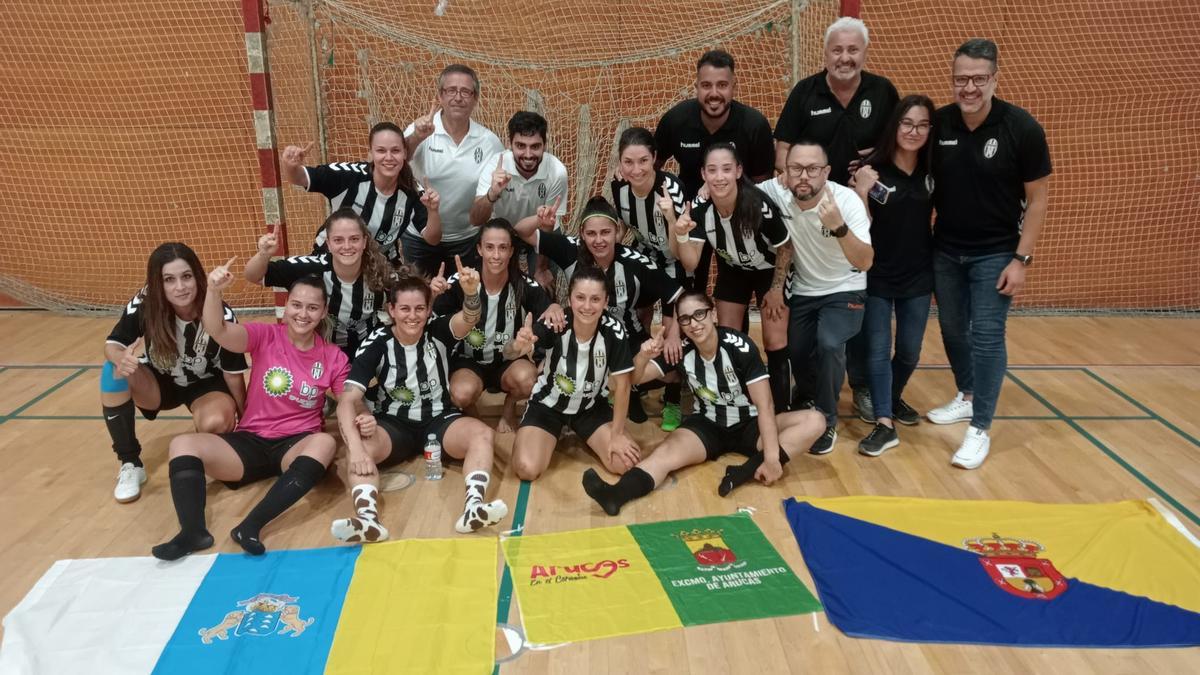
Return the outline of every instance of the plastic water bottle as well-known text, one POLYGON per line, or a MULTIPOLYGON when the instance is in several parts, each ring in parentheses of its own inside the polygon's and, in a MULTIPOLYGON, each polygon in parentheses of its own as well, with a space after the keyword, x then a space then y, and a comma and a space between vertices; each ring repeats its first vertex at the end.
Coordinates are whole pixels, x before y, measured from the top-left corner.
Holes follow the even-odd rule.
POLYGON ((424 454, 426 469, 426 479, 431 481, 443 479, 443 467, 441 458, 442 454, 442 448, 435 434, 429 434, 427 441, 424 447, 424 454))

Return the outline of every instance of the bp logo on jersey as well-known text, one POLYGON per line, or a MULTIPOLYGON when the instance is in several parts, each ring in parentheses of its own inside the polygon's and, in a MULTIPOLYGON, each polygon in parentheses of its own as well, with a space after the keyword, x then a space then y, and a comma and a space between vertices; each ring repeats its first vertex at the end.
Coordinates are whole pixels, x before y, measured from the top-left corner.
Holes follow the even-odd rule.
POLYGON ((291 390, 293 383, 293 377, 289 370, 283 367, 277 366, 268 369, 264 375, 263 386, 266 393, 273 398, 284 396, 291 390))
POLYGON ((989 159, 995 156, 998 149, 998 142, 996 138, 989 138, 985 143, 983 151, 984 157, 989 159))
POLYGON ((859 113, 860 111, 860 116, 864 119, 870 118, 872 111, 872 103, 868 100, 863 100, 860 104, 859 113))
POLYGON ((387 391, 389 397, 398 403, 403 406, 410 406, 415 400, 415 396, 412 390, 404 386, 398 386, 387 391))
POLYGON ((473 349, 479 349, 483 347, 486 341, 486 337, 484 333, 477 328, 473 328, 464 339, 473 349))
POLYGON ((563 374, 557 374, 554 379, 555 383, 555 387, 568 396, 574 395, 576 388, 575 383, 573 379, 563 374))
POLYGON ((709 404, 715 404, 718 399, 718 394, 713 390, 704 386, 700 386, 694 390, 694 394, 709 404))

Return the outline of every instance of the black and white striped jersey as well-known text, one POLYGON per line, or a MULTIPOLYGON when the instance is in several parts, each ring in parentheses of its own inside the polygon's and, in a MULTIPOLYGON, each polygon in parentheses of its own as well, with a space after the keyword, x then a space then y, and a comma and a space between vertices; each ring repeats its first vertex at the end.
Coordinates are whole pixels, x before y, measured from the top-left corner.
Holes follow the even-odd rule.
POLYGON ((534 332, 538 339, 537 344, 546 348, 546 353, 538 379, 533 388, 530 401, 539 403, 565 414, 574 414, 589 408, 599 399, 608 397, 608 376, 632 371, 633 364, 626 331, 621 322, 606 314, 601 316, 596 332, 590 340, 581 343, 576 338, 573 328, 573 313, 566 312, 567 325, 562 334, 540 322, 534 324, 534 332))
POLYGON ((692 202, 691 215, 696 224, 688 238, 697 241, 707 241, 725 264, 737 268, 748 270, 765 270, 774 268, 776 261, 775 249, 788 241, 789 234, 774 203, 762 194, 762 219, 758 231, 749 236, 743 236, 735 230, 730 218, 722 217, 711 201, 697 199, 692 202))
MULTIPOLYGON (((683 292, 679 282, 671 278, 648 257, 621 244, 617 244, 613 262, 605 272, 609 286, 609 296, 608 301, 611 313, 616 317, 635 335, 645 332, 637 316, 636 309, 651 306, 660 299, 665 307, 673 302, 683 292)), ((570 278, 578 261, 579 249, 585 244, 577 237, 538 230, 538 252, 543 254, 564 270, 566 277, 570 278)))
MULTIPOLYGON (((193 321, 184 321, 175 316, 175 335, 178 357, 173 368, 166 372, 154 365, 147 356, 152 348, 151 338, 144 333, 144 306, 146 289, 143 289, 130 300, 106 341, 126 348, 140 337, 145 337, 144 345, 145 353, 138 360, 160 374, 171 377, 176 385, 184 387, 218 375, 222 372, 241 373, 249 369, 243 354, 225 350, 214 340, 210 339, 199 318, 193 321)), ((224 321, 237 322, 233 311, 228 305, 224 305, 224 321)))
MULTIPOLYGON (((543 314, 552 302, 545 291, 534 279, 521 274, 517 279, 505 284, 498 294, 492 296, 481 286, 481 314, 478 322, 459 345, 457 352, 481 364, 492 364, 503 360, 503 349, 521 327, 527 313, 533 315, 535 320, 543 314), (520 285, 520 302, 517 301, 516 283, 520 285)), ((449 288, 434 301, 434 312, 439 315, 451 315, 461 310, 464 298, 458 275, 454 274, 446 280, 449 288)))
POLYGON ((386 298, 386 293, 372 291, 361 273, 355 281, 348 283, 339 278, 334 271, 330 253, 324 253, 317 255, 295 256, 271 261, 268 265, 263 285, 286 287, 296 280, 310 274, 322 276, 328 298, 328 312, 333 324, 332 342, 339 346, 348 357, 353 358, 364 338, 380 325, 391 323, 382 307, 386 298))
MULTIPOLYGON (((372 179, 370 164, 362 162, 350 163, 337 163, 305 168, 309 181, 308 191, 321 193, 328 198, 332 210, 348 206, 361 215, 372 235, 387 258, 394 262, 401 260, 397 242, 404 230, 410 226, 418 237, 426 225, 428 215, 426 207, 420 201, 421 187, 409 192, 399 188, 389 197, 378 194, 372 179)), ((325 229, 320 227, 315 235, 313 255, 327 252, 325 229)))
POLYGON ((694 395, 693 414, 699 414, 725 429, 757 417, 758 410, 749 397, 749 384, 769 377, 757 347, 747 335, 738 331, 717 326, 718 346, 716 354, 712 362, 704 360, 695 344, 685 339, 682 344, 682 359, 673 366, 667 364, 663 355, 650 361, 663 374, 676 369, 682 373, 694 395))
POLYGON ((423 424, 453 407, 449 390, 449 373, 448 356, 460 340, 453 335, 450 323, 452 316, 443 316, 430 319, 424 332, 415 345, 408 346, 401 344, 390 327, 379 327, 365 340, 354 360, 346 384, 366 391, 366 398, 374 414, 386 414, 414 424, 423 424))
POLYGON ((628 181, 614 180, 611 184, 612 198, 621 219, 635 234, 634 249, 651 259, 673 279, 680 280, 685 273, 671 252, 668 238, 672 236, 665 217, 660 211, 658 205, 659 194, 664 186, 672 199, 675 216, 682 214, 684 206, 683 188, 673 174, 659 170, 656 174, 652 190, 648 196, 637 197, 628 181))

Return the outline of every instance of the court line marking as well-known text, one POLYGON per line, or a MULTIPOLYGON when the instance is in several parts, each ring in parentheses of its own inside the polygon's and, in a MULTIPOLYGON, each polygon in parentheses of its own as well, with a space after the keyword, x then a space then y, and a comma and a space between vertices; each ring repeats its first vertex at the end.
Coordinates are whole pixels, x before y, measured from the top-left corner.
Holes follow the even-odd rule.
POLYGON ((1200 526, 1200 517, 1191 511, 1117 453, 1108 447, 1080 425, 1074 418, 1067 416, 1014 374, 1006 371, 1006 376, 1057 415, 1062 420, 1116 463, 1197 525, 1200 526))
POLYGON ((80 368, 75 371, 24 404, 18 407, 6 415, 0 416, 0 425, 11 419, 16 418, 20 413, 36 404, 85 372, 85 369, 80 368))
MULTIPOLYGON (((498 594, 497 623, 504 623, 508 622, 513 591, 513 585, 511 571, 505 558, 505 562, 498 594)), ((522 480, 519 488, 514 512, 511 537, 519 537, 523 533, 531 485, 530 481, 522 480)), ((493 673, 498 673, 500 664, 496 662, 493 673)))
POLYGON ((1161 416, 1157 413, 1101 376, 1085 368, 1084 372, 1089 376, 1151 417, 1196 446, 1200 448, 1200 441, 1161 416))

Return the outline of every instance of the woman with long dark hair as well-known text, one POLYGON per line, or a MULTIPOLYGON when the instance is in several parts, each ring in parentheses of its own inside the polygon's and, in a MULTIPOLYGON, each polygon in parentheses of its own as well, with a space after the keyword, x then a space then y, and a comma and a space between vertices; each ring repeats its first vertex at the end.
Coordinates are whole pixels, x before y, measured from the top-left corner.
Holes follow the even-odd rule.
MULTIPOLYGON (((195 252, 185 244, 173 242, 160 245, 149 256, 145 285, 130 301, 107 339, 100 383, 102 408, 112 445, 121 465, 114 497, 120 503, 135 501, 147 479, 135 430, 135 406, 147 420, 154 420, 159 412, 184 405, 190 410, 197 432, 216 433, 231 431, 245 399, 244 371, 248 369, 243 355, 223 349, 217 342, 210 340, 200 323, 207 288, 205 272, 195 252)), ((235 321, 231 308, 223 306, 225 320, 235 321)))
POLYGON ((251 283, 287 288, 297 279, 310 275, 318 275, 324 282, 332 330, 331 338, 352 360, 361 342, 381 323, 386 287, 394 275, 392 267, 384 256, 366 224, 356 211, 344 206, 331 213, 321 228, 327 235, 327 252, 272 260, 278 249, 277 236, 273 230, 259 237, 257 253, 246 263, 243 275, 251 283))
POLYGON ((903 390, 917 365, 930 309, 933 286, 932 233, 931 229, 933 181, 930 173, 934 106, 929 97, 909 94, 896 106, 875 148, 855 175, 855 188, 872 216, 870 231, 875 260, 867 275, 867 295, 862 332, 866 336, 868 377, 876 426, 859 444, 859 453, 875 457, 900 443, 894 423, 917 425, 920 415, 902 399, 903 390), (896 324, 893 356, 892 318, 896 324))
POLYGON ((745 176, 735 148, 729 143, 715 143, 706 149, 702 173, 707 197, 696 200, 673 225, 672 248, 687 269, 692 270, 699 262, 704 243, 710 244, 717 255, 717 279, 713 295, 716 301, 717 321, 720 326, 740 330, 752 296, 756 297, 761 316, 763 338, 776 411, 785 410, 789 401, 789 363, 787 349, 787 312, 783 292, 790 265, 791 251, 788 232, 780 217, 779 207, 745 176))
POLYGON ((521 480, 533 480, 542 475, 549 465, 560 435, 565 426, 570 426, 597 456, 610 472, 621 474, 640 461, 640 449, 625 430, 633 364, 624 325, 608 313, 608 280, 604 272, 593 266, 578 266, 573 271, 568 288, 570 311, 567 315, 565 329, 559 331, 540 322, 534 327, 529 320, 506 349, 506 356, 513 357, 531 352, 535 345, 546 350, 541 371, 513 443, 512 466, 521 480), (610 390, 613 398, 611 406, 607 400, 610 390))
POLYGON ((323 477, 337 447, 333 437, 323 432, 322 403, 328 391, 340 397, 349 368, 349 358, 321 334, 327 312, 324 282, 317 276, 304 277, 291 284, 281 323, 233 323, 223 317, 221 295, 232 283, 231 260, 209 273, 209 286, 202 317, 204 329, 224 350, 251 355, 252 367, 244 414, 233 432, 185 434, 175 437, 169 445, 171 493, 181 531, 172 539, 152 548, 153 556, 170 561, 211 546, 214 541, 205 524, 206 474, 234 489, 273 476, 280 476, 264 497, 231 532, 231 538, 252 556, 265 553, 260 530, 299 500, 323 477))
MULTIPOLYGON (((623 226, 612 206, 602 197, 592 197, 583 210, 577 236, 567 236, 555 231, 545 231, 540 224, 549 229, 555 215, 555 207, 540 207, 535 215, 523 219, 515 226, 518 234, 562 269, 570 277, 577 268, 596 267, 604 275, 608 301, 612 314, 623 323, 630 351, 634 351, 649 334, 648 327, 641 324, 637 309, 662 302, 665 349, 669 363, 676 361, 679 355, 679 334, 673 318, 673 302, 683 289, 648 257, 619 243, 623 235, 623 226)), ((629 418, 636 423, 644 422, 647 418, 640 401, 640 394, 629 399, 629 418)))
POLYGON ((617 515, 625 503, 648 494, 673 471, 733 452, 748 456, 747 462, 729 467, 718 487, 719 495, 726 496, 736 487, 755 478, 768 486, 781 477, 783 464, 807 450, 825 428, 823 416, 813 409, 775 414, 767 373, 757 348, 745 333, 717 325, 714 303, 702 290, 685 291, 676 304, 678 321, 685 336, 682 359, 673 367, 662 358, 662 339, 655 338, 645 341, 634 358, 634 377, 643 382, 660 378, 684 379, 695 396, 694 410, 648 457, 623 474, 615 485, 605 482, 593 468, 585 471, 582 482, 585 490, 609 515, 617 515))
MULTIPOLYGON (((331 210, 347 207, 360 214, 371 236, 384 254, 395 265, 402 261, 399 239, 405 229, 410 228, 430 245, 440 244, 442 233, 441 221, 438 209, 440 200, 436 191, 417 184, 408 160, 403 134, 399 127, 390 122, 379 122, 370 129, 368 140, 368 162, 341 162, 309 167, 304 165, 305 154, 312 147, 287 146, 280 155, 281 168, 288 181, 311 192, 318 192, 328 198, 331 210)), ((328 231, 322 226, 315 235, 312 254, 317 255, 328 251, 328 231)))
MULTIPOLYGON (((655 168, 657 159, 657 144, 652 133, 643 127, 630 127, 622 133, 618 142, 619 172, 611 184, 612 199, 620 219, 634 234, 633 248, 652 260, 673 280, 684 287, 691 287, 692 276, 676 258, 669 242, 671 235, 669 223, 682 214, 684 206, 684 190, 677 177, 670 173, 655 168)), ((667 383, 664 393, 661 429, 669 432, 678 427, 682 419, 680 382, 667 383)), ((647 306, 638 310, 639 321, 645 326, 650 323, 654 307, 647 306)))
POLYGON ((493 461, 493 431, 480 420, 466 415, 452 401, 449 356, 477 325, 481 317, 480 276, 476 270, 464 266, 456 255, 456 281, 463 299, 461 310, 431 318, 432 294, 427 280, 403 268, 388 291, 387 308, 393 324, 373 332, 356 357, 338 405, 338 422, 347 446, 346 474, 356 515, 334 521, 330 531, 336 539, 349 542, 384 540, 389 534, 380 521, 378 506, 378 469, 419 455, 428 442, 436 442, 448 456, 462 461, 465 495, 464 513, 453 524, 457 532, 468 533, 497 523, 509 512, 503 500, 484 501, 493 461))
MULTIPOLYGON (((525 356, 512 359, 505 359, 503 348, 514 337, 527 316, 550 319, 561 328, 564 320, 561 307, 552 302, 545 289, 531 277, 521 272, 515 247, 519 239, 508 220, 495 217, 482 225, 478 235, 477 249, 482 261, 480 275, 483 301, 478 322, 458 345, 451 357, 450 393, 454 405, 463 410, 471 409, 484 391, 505 393, 504 409, 496 429, 501 433, 512 433, 516 428, 515 406, 518 400, 529 398, 538 371, 532 360, 525 356)), ((433 306, 437 315, 451 315, 463 307, 464 295, 458 274, 445 281, 446 290, 437 296, 433 306)))

